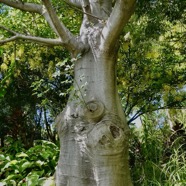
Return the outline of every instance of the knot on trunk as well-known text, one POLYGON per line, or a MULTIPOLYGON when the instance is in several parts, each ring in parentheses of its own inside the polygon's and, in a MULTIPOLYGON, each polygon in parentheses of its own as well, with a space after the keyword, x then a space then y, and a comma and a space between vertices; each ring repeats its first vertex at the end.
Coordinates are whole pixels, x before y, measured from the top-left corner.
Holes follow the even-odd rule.
POLYGON ((128 140, 129 130, 124 127, 123 123, 120 118, 116 116, 112 116, 112 114, 106 114, 103 119, 98 123, 88 132, 87 137, 86 145, 89 150, 94 149, 94 153, 96 148, 96 153, 100 155, 111 155, 121 153, 128 143, 128 140))
POLYGON ((105 110, 104 104, 102 102, 93 100, 94 101, 90 101, 85 104, 87 105, 84 105, 80 110, 80 114, 79 112, 80 117, 82 117, 88 121, 91 122, 99 122, 102 118, 104 114, 105 110))
POLYGON ((113 137, 114 138, 115 138, 119 137, 120 133, 120 129, 116 126, 111 125, 110 127, 110 131, 113 137))

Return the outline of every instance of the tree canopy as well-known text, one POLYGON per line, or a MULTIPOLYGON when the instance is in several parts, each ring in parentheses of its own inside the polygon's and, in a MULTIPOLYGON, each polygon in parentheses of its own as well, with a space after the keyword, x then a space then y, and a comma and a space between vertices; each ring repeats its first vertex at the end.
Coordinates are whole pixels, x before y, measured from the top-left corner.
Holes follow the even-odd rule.
MULTIPOLYGON (((147 112, 167 108, 185 108, 185 102, 186 98, 185 91, 186 74, 185 59, 186 50, 185 45, 186 36, 185 13, 185 1, 145 1, 137 2, 137 9, 135 13, 125 29, 123 30, 123 34, 120 38, 121 47, 118 56, 118 84, 123 105, 123 109, 128 117, 128 122, 130 123, 139 116, 147 112)), ((20 33, 27 37, 34 36, 46 38, 51 38, 56 37, 40 14, 36 12, 28 13, 27 11, 23 11, 4 5, 2 0, 1 9, 0 31, 2 41, 7 38, 11 38, 12 42, 0 46, 1 64, 1 85, 0 87, 1 101, 6 104, 1 104, 3 108, 9 107, 12 99, 17 99, 19 107, 24 107, 21 100, 25 100, 26 105, 30 104, 34 102, 33 112, 28 112, 29 114, 33 113, 32 117, 38 113, 36 108, 46 106, 55 116, 63 106, 68 96, 68 90, 72 82, 73 72, 72 68, 73 64, 70 60, 69 55, 65 49, 61 52, 58 47, 43 46, 28 42, 23 36, 23 40, 13 41, 17 33, 20 33), (19 88, 20 94, 25 98, 18 97, 16 86, 19 88), (14 96, 10 95, 10 91, 14 96), (7 98, 11 96, 11 99, 7 98)), ((82 12, 74 8, 65 2, 58 2, 52 1, 53 4, 61 20, 65 23, 72 33, 77 34, 79 29, 82 16, 82 12)))

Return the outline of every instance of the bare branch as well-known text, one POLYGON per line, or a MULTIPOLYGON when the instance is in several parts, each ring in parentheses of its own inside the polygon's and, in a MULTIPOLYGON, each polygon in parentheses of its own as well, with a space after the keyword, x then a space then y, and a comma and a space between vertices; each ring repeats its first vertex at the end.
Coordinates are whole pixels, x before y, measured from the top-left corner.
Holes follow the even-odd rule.
MULTIPOLYGON (((75 53, 77 53, 77 51, 79 51, 83 50, 84 46, 85 45, 81 45, 72 34, 64 25, 59 19, 49 0, 42 0, 45 6, 51 20, 55 28, 58 33, 59 37, 63 40, 63 42, 67 48, 67 49, 71 51, 72 54, 75 53)), ((75 55, 77 54, 74 54, 75 55)))
POLYGON ((54 26, 47 12, 43 9, 43 5, 36 4, 32 3, 26 3, 19 1, 2 0, 0 0, 0 1, 0 3, 2 3, 11 7, 22 10, 23 11, 27 11, 31 13, 37 13, 43 16, 44 16, 44 17, 50 26, 57 35, 58 35, 58 33, 54 27, 54 26))
MULTIPOLYGON (((54 10, 49 0, 43 0, 44 6, 45 4, 46 10, 43 5, 41 5, 34 3, 27 3, 19 1, 4 0, 0 0, 0 3, 25 11, 27 11, 33 13, 37 13, 43 16, 46 20, 55 33, 60 37, 62 41, 59 41, 64 44, 68 50, 69 50, 75 55, 81 51, 84 50, 85 46, 82 44, 78 43, 76 39, 71 33, 63 24, 59 19, 54 10)), ((79 6, 80 6, 80 0, 66 0, 71 4, 75 4, 79 6)), ((46 39, 48 40, 47 43, 49 42, 50 43, 54 41, 58 41, 60 40, 58 39, 46 39)), ((15 35, 16 35, 16 39, 20 38, 21 36, 23 40, 23 35, 17 34, 12 33, 15 35)), ((34 40, 39 37, 29 38, 28 37, 24 39, 32 40, 32 38, 34 42, 34 40)), ((44 44, 46 42, 40 38, 41 39, 37 41, 44 44)), ((15 37, 13 37, 9 40, 15 39, 15 37)))
POLYGON ((146 104, 141 107, 136 113, 128 122, 128 124, 129 124, 140 116, 147 113, 152 112, 159 110, 170 109, 184 109, 186 108, 184 104, 180 106, 178 106, 176 105, 180 103, 184 103, 185 100, 186 102, 186 98, 184 98, 180 101, 175 101, 170 103, 166 105, 161 106, 157 108, 145 110, 143 110, 146 105, 146 104))
POLYGON ((13 37, 3 40, 0 40, 0 45, 2 45, 6 43, 11 42, 17 40, 17 36, 13 36, 13 37))
POLYGON ((21 39, 30 41, 46 45, 53 46, 58 46, 63 44, 63 42, 59 39, 52 39, 39 37, 24 35, 16 32, 5 27, 1 25, 0 24, 0 28, 1 28, 13 34, 15 36, 13 36, 9 38, 4 40, 0 40, 0 45, 3 44, 13 41, 21 39))
POLYGON ((54 26, 58 33, 61 38, 65 41, 67 39, 69 39, 69 35, 71 38, 70 34, 70 32, 63 24, 59 19, 49 0, 42 0, 45 6, 50 18, 51 18, 52 21, 54 26))
POLYGON ((107 21, 105 26, 102 31, 102 37, 100 49, 109 48, 111 51, 115 46, 115 44, 123 28, 128 22, 128 21, 133 13, 135 8, 136 0, 119 0, 117 1, 116 1, 115 5, 109 18, 107 21))
POLYGON ((15 8, 25 11, 36 13, 42 14, 42 5, 37 4, 33 3, 29 3, 18 1, 4 0, 0 0, 0 3, 2 3, 12 7, 15 8))
POLYGON ((58 46, 64 44, 59 40, 61 39, 53 39, 38 37, 31 36, 27 36, 19 34, 17 35, 12 37, 8 39, 2 40, 0 40, 0 44, 4 44, 9 42, 21 39, 30 41, 41 44, 51 46, 58 46))

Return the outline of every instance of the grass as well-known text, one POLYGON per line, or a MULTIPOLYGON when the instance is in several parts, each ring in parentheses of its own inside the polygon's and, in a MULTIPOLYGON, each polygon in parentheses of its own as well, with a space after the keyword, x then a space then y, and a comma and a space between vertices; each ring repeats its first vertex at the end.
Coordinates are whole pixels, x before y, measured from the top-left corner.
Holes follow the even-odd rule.
MULTIPOLYGON (((139 129, 132 127, 132 134, 130 146, 130 159, 131 173, 133 180, 135 186, 186 186, 186 129, 183 124, 181 129, 175 131, 171 130, 169 126, 166 122, 159 124, 160 120, 156 119, 157 115, 150 115, 143 118, 142 123, 142 127, 139 129)), ((186 122, 182 121, 184 123, 186 122)))

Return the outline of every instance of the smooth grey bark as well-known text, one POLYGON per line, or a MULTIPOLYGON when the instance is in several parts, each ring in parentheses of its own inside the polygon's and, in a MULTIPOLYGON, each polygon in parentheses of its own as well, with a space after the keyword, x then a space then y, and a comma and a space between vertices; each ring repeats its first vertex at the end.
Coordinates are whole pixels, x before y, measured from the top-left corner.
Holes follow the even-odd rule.
POLYGON ((56 175, 56 185, 66 185, 75 186, 73 185, 83 186, 87 185, 94 186, 128 186, 132 185, 130 178, 128 163, 128 139, 129 131, 118 97, 116 85, 115 62, 115 53, 106 58, 104 54, 102 54, 95 60, 91 50, 80 59, 75 63, 75 77, 74 90, 70 97, 69 101, 65 110, 58 116, 57 123, 61 146, 60 157, 57 168, 56 175))
POLYGON ((72 35, 71 33, 58 18, 49 0, 41 0, 45 6, 31 3, 21 3, 20 1, 0 0, 0 2, 12 7, 20 9, 24 11, 35 12, 44 16, 48 23, 57 35, 57 39, 40 38, 32 36, 25 36, 19 33, 13 31, 3 26, 0 27, 14 34, 14 37, 1 41, 0 43, 4 43, 18 39, 25 39, 54 46, 55 45, 63 45, 68 49, 75 61, 75 66, 74 70, 75 74, 74 84, 74 88, 71 93, 66 107, 62 113, 57 117, 56 122, 61 145, 60 152, 60 156, 56 171, 56 186, 130 186, 132 185, 128 163, 128 146, 129 130, 121 105, 117 91, 116 78, 116 66, 118 47, 118 39, 124 26, 126 25, 134 10, 135 0, 65 0, 83 11, 83 19, 80 33, 78 37, 72 35))

